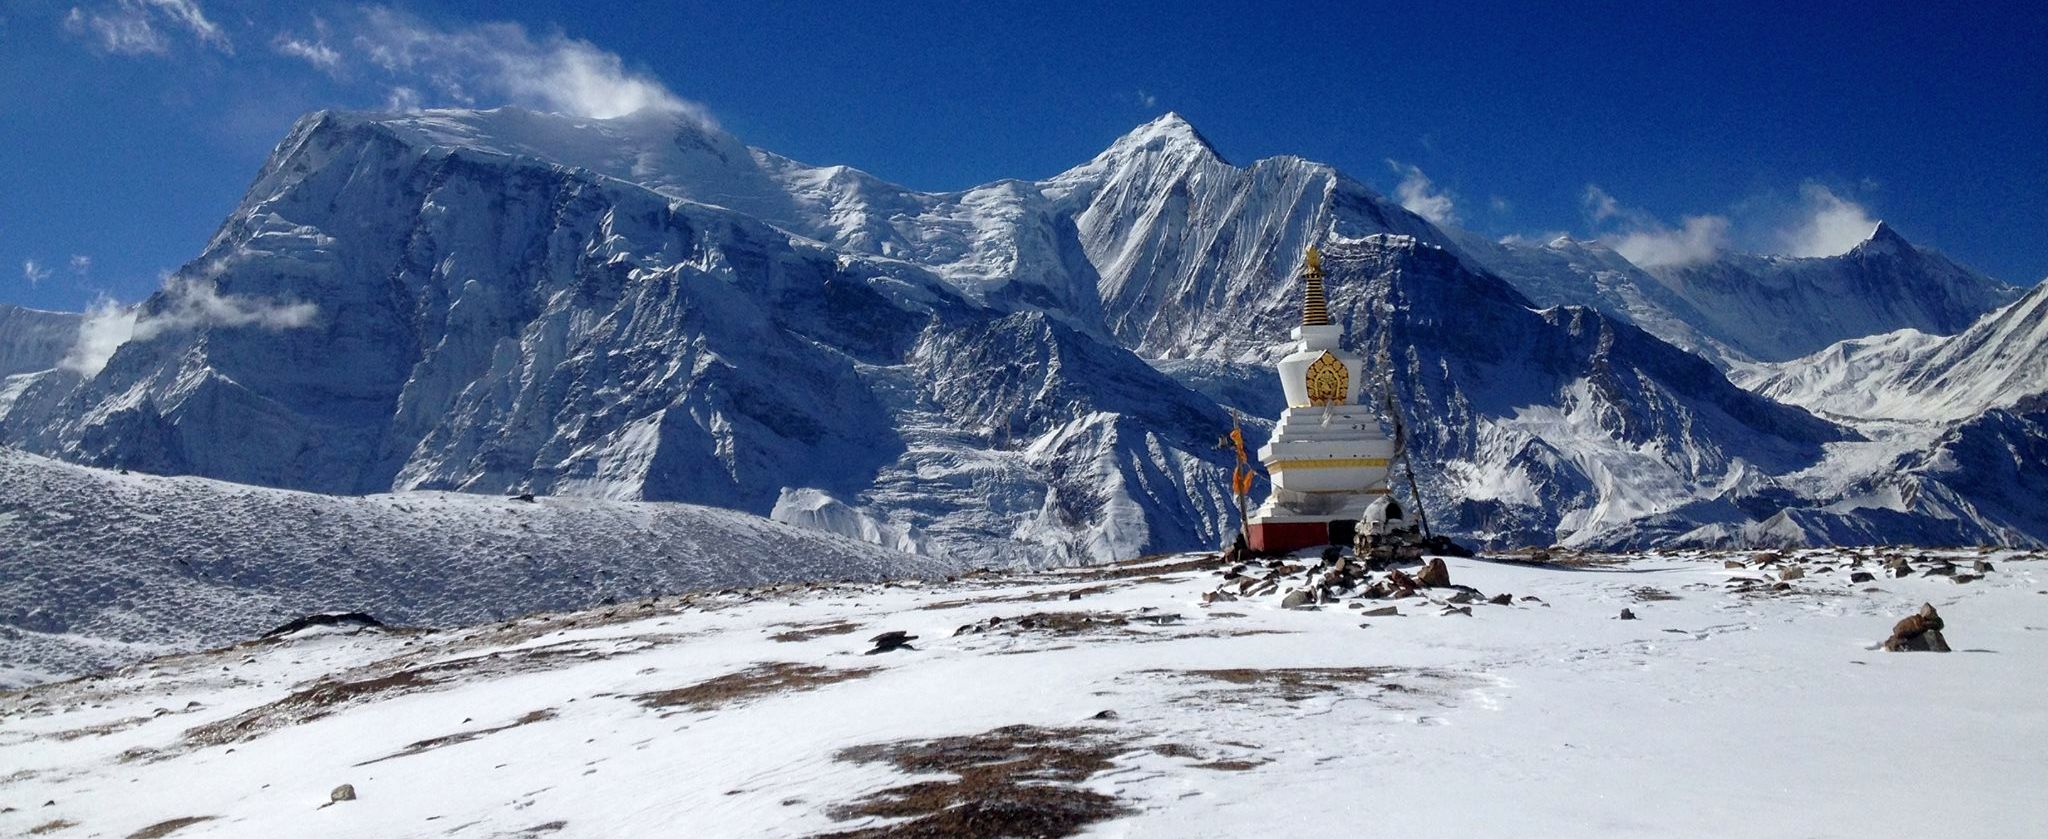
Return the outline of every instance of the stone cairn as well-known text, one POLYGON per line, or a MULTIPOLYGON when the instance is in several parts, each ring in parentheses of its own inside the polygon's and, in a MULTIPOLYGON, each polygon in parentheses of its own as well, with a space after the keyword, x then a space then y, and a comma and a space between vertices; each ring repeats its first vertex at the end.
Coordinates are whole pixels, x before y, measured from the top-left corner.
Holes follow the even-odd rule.
POLYGON ((1924 604, 1918 612, 1901 620, 1895 625, 1891 635, 1884 643, 1883 649, 1890 652, 1911 651, 1951 652, 1943 636, 1944 622, 1931 604, 1924 604))
MULTIPOLYGON (((1210 604, 1280 595, 1282 607, 1308 609, 1348 599, 1350 608, 1366 609, 1365 601, 1419 598, 1444 607, 1444 614, 1471 615, 1470 603, 1513 604, 1513 595, 1501 594, 1490 598, 1478 589, 1452 583, 1449 570, 1441 557, 1430 557, 1411 573, 1397 567, 1378 573, 1337 546, 1326 548, 1318 561, 1312 564, 1282 558, 1259 558, 1232 548, 1223 555, 1228 567, 1222 571, 1223 581, 1215 590, 1203 594, 1203 601, 1210 604)), ((1399 614, 1390 606, 1366 612, 1367 616, 1399 614)))

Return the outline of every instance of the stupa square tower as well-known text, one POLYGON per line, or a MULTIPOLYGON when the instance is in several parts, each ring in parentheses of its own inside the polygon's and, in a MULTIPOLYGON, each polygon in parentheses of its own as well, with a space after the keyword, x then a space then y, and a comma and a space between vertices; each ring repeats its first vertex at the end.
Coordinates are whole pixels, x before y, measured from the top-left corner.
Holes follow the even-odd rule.
POLYGON ((1395 445, 1368 399, 1360 399, 1366 372, 1363 358, 1342 348, 1342 327, 1332 323, 1328 315, 1319 250, 1310 247, 1303 270, 1304 302, 1302 324, 1291 331, 1296 347, 1276 365, 1288 406, 1281 416, 1270 441, 1258 453, 1272 484, 1271 494, 1249 518, 1248 541, 1255 550, 1282 552, 1349 541, 1348 533, 1378 496, 1386 495, 1395 445))

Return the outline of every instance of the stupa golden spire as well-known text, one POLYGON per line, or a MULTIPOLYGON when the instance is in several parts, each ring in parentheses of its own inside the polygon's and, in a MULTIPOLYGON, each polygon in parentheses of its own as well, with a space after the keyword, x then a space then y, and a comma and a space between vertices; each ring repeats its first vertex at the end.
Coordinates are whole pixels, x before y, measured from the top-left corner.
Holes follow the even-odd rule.
POLYGON ((1303 275, 1305 294, 1303 314, 1303 326, 1327 326, 1332 324, 1327 309, 1327 304, 1323 282, 1324 276, 1321 265, 1320 249, 1312 245, 1307 250, 1303 275))

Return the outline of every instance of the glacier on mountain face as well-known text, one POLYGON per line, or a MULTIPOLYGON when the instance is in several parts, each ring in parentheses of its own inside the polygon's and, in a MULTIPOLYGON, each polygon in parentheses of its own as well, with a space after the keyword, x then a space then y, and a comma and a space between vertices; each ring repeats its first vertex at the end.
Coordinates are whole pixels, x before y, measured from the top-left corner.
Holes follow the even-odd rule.
MULTIPOLYGON (((1089 162, 1041 182, 1005 181, 952 193, 913 192, 844 166, 812 167, 745 145, 714 127, 644 115, 600 121, 501 109, 393 115, 313 114, 294 127, 218 234, 175 282, 239 299, 310 303, 319 315, 294 329, 210 323, 131 339, 93 377, 60 370, 10 380, 0 435, 28 449, 87 463, 342 494, 422 489, 683 501, 735 508, 971 564, 1068 564, 1216 544, 1236 528, 1227 454, 1214 445, 1238 409, 1255 446, 1274 412, 1269 362, 1299 311, 1293 277, 1310 242, 1330 253, 1332 308, 1356 345, 1383 362, 1373 391, 1391 394, 1411 431, 1424 495, 1438 524, 1486 543, 1638 544, 1706 528, 1737 528, 1834 500, 1815 494, 1835 452, 1867 442, 1858 432, 1740 389, 1695 350, 1742 374, 1757 348, 1696 315, 1714 300, 1646 274, 1598 246, 1564 242, 1536 253, 1441 230, 1326 165, 1285 156, 1234 167, 1175 114, 1140 127, 1089 162)), ((1869 251, 1859 258, 1905 283, 1922 263, 1869 251)), ((1805 300, 1856 277, 1823 270, 1824 280, 1794 282, 1805 300)), ((1927 306, 1858 315, 1888 329, 1927 306)), ((160 294, 140 316, 173 306, 160 294)))

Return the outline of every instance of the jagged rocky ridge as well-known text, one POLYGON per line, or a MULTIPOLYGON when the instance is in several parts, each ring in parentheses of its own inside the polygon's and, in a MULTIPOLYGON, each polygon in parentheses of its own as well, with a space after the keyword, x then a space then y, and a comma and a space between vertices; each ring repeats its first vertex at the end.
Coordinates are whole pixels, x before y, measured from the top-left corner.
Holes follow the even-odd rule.
POLYGON ((1668 294, 1690 305, 1685 314, 1699 328, 1750 359, 1767 362, 1784 361, 1814 352, 1835 342, 1905 328, 1948 336, 1965 329, 1987 312, 2014 300, 2021 290, 1978 275, 1935 252, 1914 247, 1887 224, 1879 223, 1865 241, 1839 256, 1810 258, 1732 254, 1704 263, 1651 267, 1648 271, 1668 294))
MULTIPOLYGON (((1426 497, 1439 522, 1486 543, 1641 541, 1762 521, 1789 507, 1831 503, 1782 483, 1858 433, 1733 387, 1717 368, 1630 324, 1670 333, 1669 295, 1639 294, 1640 306, 1538 308, 1473 248, 1324 164, 1284 157, 1233 167, 1175 115, 1141 127, 1086 164, 1042 182, 1006 181, 955 193, 916 193, 846 167, 810 167, 742 144, 713 127, 645 116, 596 121, 504 109, 391 116, 316 113, 295 126, 210 245, 176 279, 252 300, 313 302, 320 314, 301 329, 219 324, 163 331, 125 344, 95 377, 62 370, 14 377, 0 432, 20 446, 83 462, 335 493, 438 489, 691 501, 763 513, 966 561, 1081 562, 1213 544, 1235 526, 1214 437, 1229 425, 1223 404, 1269 416, 1270 359, 1296 314, 1292 277, 1309 242, 1329 249, 1334 306, 1357 344, 1390 361, 1392 389, 1414 434, 1426 497)), ((175 305, 166 292, 142 305, 142 318, 175 305)))

